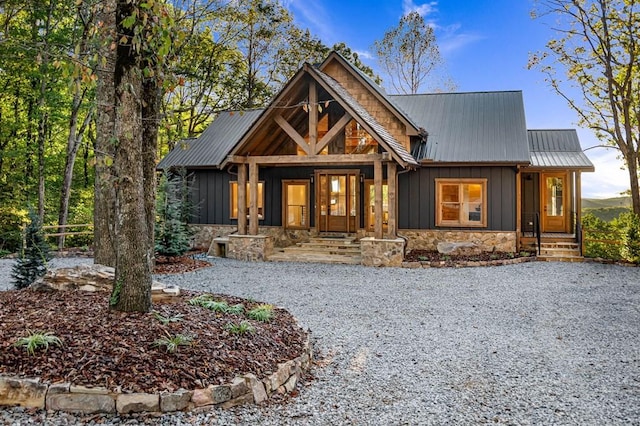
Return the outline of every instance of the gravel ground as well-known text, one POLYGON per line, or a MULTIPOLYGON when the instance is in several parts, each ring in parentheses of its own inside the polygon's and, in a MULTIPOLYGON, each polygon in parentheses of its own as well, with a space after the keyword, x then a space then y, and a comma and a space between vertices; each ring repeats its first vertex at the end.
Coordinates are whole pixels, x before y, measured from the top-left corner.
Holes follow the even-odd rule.
MULTIPOLYGON (((266 301, 285 307, 298 318, 303 327, 311 329, 322 362, 312 370, 315 378, 301 387, 299 396, 285 403, 193 414, 185 413, 156 417, 73 416, 69 414, 13 409, 0 410, 0 423, 23 425, 111 424, 330 425, 421 425, 502 423, 509 424, 640 424, 640 269, 610 265, 535 262, 497 267, 423 269, 369 268, 358 266, 280 263, 249 263, 216 258, 213 267, 182 275, 157 277, 160 281, 192 289, 224 293, 266 301)), ((11 261, 0 259, 0 288, 7 285, 11 261)), ((56 259, 56 265, 92 261, 88 259, 56 259)))

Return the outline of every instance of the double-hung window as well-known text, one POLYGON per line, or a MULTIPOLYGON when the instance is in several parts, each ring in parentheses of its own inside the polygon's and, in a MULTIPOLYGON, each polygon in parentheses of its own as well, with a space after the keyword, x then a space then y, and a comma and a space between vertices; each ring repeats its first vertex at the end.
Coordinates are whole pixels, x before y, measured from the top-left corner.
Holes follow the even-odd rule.
POLYGON ((487 179, 442 179, 436 179, 436 226, 449 227, 487 227, 487 179))

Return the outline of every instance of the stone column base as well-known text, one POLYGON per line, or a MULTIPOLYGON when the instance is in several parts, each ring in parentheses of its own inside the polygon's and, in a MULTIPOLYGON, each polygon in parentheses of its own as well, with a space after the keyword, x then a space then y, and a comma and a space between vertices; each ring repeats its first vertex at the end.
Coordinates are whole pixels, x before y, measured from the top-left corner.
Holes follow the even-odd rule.
POLYGON ((272 237, 264 235, 234 235, 236 234, 227 236, 229 237, 227 257, 238 260, 253 261, 263 261, 267 260, 273 249, 273 241, 272 237))
POLYGON ((376 239, 372 237, 369 237, 360 239, 362 258, 362 265, 367 266, 401 266, 404 259, 404 250, 405 240, 401 238, 389 239, 376 239))

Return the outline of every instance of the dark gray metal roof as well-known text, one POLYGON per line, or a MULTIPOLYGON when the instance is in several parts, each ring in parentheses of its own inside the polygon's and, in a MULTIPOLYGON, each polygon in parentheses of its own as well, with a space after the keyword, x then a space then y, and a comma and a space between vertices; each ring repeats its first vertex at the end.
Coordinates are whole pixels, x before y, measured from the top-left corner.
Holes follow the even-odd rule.
POLYGON ((531 167, 546 168, 553 168, 594 170, 594 166, 584 153, 581 148, 576 130, 572 129, 555 129, 553 130, 528 130, 528 136, 531 160, 531 167))
POLYGON ((252 110, 248 111, 231 111, 219 113, 217 117, 197 139, 186 139, 178 143, 175 148, 162 159, 157 168, 162 170, 177 166, 192 168, 217 166, 221 164, 236 144, 261 114, 264 110, 252 110))
POLYGON ((389 97, 421 127, 428 133, 427 143, 420 160, 450 163, 506 163, 529 164, 529 154, 524 107, 521 91, 502 91, 496 92, 447 93, 412 95, 390 95, 389 97))
POLYGON ((395 139, 387 130, 387 129, 375 120, 363 106, 359 103, 334 79, 318 70, 314 69, 311 71, 318 76, 340 97, 342 101, 350 107, 356 115, 368 125, 379 137, 386 144, 389 149, 394 151, 406 164, 416 165, 418 164, 412 155, 406 150, 404 146, 395 139))

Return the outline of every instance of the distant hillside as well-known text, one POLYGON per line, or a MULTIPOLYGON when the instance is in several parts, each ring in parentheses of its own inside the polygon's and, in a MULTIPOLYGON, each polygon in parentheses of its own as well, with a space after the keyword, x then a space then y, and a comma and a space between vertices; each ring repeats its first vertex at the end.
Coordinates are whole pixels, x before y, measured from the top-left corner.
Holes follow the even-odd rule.
POLYGON ((609 222, 617 217, 622 213, 628 212, 631 207, 631 197, 614 197, 616 198, 600 199, 582 199, 582 214, 591 213, 605 222, 609 222))
POLYGON ((585 209, 608 208, 613 207, 622 207, 631 208, 631 197, 619 197, 603 199, 594 199, 586 198, 582 199, 582 208, 585 209))

